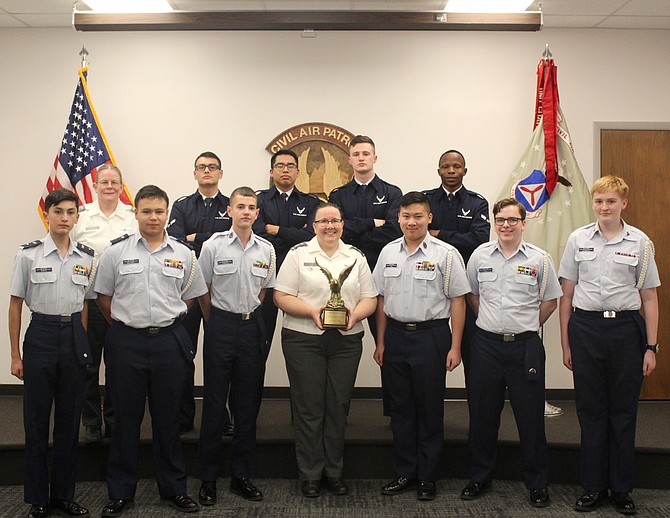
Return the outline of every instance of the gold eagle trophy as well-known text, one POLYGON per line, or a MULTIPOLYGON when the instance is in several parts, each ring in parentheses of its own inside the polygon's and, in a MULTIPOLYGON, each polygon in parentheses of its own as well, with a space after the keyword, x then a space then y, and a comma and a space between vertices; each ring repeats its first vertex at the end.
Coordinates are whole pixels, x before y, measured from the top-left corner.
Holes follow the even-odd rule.
POLYGON ((329 282, 331 294, 326 306, 322 312, 321 318, 323 327, 328 328, 345 329, 348 321, 348 313, 341 295, 341 288, 343 283, 347 278, 351 272, 357 260, 341 272, 336 280, 330 271, 318 264, 315 257, 315 263, 326 277, 329 282))

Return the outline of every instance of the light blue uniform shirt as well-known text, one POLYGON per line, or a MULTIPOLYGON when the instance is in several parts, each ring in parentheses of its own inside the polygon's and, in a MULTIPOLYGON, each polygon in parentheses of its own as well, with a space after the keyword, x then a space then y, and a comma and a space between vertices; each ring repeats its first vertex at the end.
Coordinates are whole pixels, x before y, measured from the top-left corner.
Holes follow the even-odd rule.
POLYGON ((641 289, 660 287, 659 273, 654 258, 652 243, 644 233, 624 222, 623 232, 609 241, 605 240, 596 223, 589 224, 574 231, 569 237, 559 270, 559 275, 563 278, 576 282, 573 298, 573 306, 588 311, 616 311, 639 310, 641 306, 640 294, 636 286, 643 268, 646 246, 650 247, 645 279, 641 289))
POLYGON ((30 243, 19 250, 15 259, 10 289, 10 295, 22 298, 32 312, 50 315, 64 315, 81 312, 85 298, 96 298, 93 291, 86 293, 93 260, 93 256, 77 248, 76 243, 70 239, 70 246, 65 259, 61 259, 56 245, 49 234, 38 244, 30 243))
POLYGON ((173 323, 176 318, 188 311, 184 301, 198 297, 206 293, 207 288, 196 260, 193 279, 188 289, 184 290, 188 284, 192 261, 192 251, 185 245, 165 234, 163 243, 153 252, 138 231, 129 237, 108 247, 101 256, 94 289, 98 293, 112 297, 111 317, 133 328, 164 327, 173 323))
POLYGON ((522 241, 517 251, 510 258, 505 257, 496 240, 480 245, 471 256, 467 266, 467 274, 473 294, 479 296, 479 311, 476 323, 479 328, 498 334, 539 331, 540 288, 545 277, 547 282, 543 301, 557 299, 563 294, 551 259, 545 251, 531 244, 522 241), (545 257, 547 258, 545 271, 545 257))
POLYGON ((384 296, 384 312, 388 317, 402 322, 413 323, 450 317, 451 298, 465 295, 470 289, 461 255, 454 247, 428 234, 415 251, 409 255, 403 236, 383 247, 373 273, 374 280, 380 295, 384 296), (444 291, 448 255, 451 255, 451 270, 448 286, 448 293, 444 291))
POLYGON ((259 294, 262 288, 274 288, 276 264, 271 260, 272 244, 253 233, 245 249, 233 229, 213 234, 203 245, 199 259, 205 281, 210 287, 211 302, 213 307, 233 313, 248 313, 254 311, 260 304, 259 294))

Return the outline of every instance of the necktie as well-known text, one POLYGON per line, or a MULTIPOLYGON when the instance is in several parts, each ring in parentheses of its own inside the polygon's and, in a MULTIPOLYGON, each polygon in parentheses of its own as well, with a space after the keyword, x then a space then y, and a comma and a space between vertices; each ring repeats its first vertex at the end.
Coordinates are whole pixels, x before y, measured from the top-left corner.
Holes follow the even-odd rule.
POLYGON ((455 199, 455 194, 451 193, 450 192, 447 196, 448 201, 450 204, 454 203, 455 199))
POLYGON ((204 201, 205 206, 206 210, 205 213, 208 214, 210 210, 213 200, 213 198, 205 198, 204 201))
POLYGON ((284 227, 288 226, 289 222, 288 203, 288 197, 289 197, 287 193, 282 192, 280 195, 282 202, 280 205, 279 222, 279 227, 284 227))
POLYGON ((287 193, 281 193, 281 195, 280 195, 282 199, 284 204, 287 204, 288 202, 288 197, 289 197, 287 193))

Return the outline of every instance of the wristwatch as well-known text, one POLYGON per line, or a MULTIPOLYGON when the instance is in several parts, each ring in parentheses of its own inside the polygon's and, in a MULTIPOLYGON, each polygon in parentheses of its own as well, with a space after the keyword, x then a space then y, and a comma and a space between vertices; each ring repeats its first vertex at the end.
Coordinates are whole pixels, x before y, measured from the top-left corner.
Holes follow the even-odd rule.
POLYGON ((648 344, 646 345, 646 349, 655 352, 653 353, 658 353, 659 349, 659 345, 657 344, 652 345, 648 344))

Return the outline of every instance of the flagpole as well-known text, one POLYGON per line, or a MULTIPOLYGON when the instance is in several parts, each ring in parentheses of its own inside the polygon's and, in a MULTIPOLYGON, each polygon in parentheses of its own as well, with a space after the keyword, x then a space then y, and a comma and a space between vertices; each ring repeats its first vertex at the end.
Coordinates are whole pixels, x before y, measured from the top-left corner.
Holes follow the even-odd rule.
POLYGON ((88 66, 87 57, 89 54, 84 44, 79 54, 81 57, 81 64, 80 68, 85 68, 88 66))

